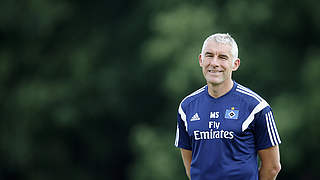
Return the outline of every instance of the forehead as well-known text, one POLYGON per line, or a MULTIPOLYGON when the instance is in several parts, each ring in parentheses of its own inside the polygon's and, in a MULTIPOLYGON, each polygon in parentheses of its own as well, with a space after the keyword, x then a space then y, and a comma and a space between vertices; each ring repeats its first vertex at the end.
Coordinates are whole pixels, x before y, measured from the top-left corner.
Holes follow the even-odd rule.
POLYGON ((229 44, 225 44, 217 42, 213 40, 209 40, 205 45, 203 51, 203 53, 207 53, 208 52, 218 54, 226 54, 231 55, 231 46, 229 44))

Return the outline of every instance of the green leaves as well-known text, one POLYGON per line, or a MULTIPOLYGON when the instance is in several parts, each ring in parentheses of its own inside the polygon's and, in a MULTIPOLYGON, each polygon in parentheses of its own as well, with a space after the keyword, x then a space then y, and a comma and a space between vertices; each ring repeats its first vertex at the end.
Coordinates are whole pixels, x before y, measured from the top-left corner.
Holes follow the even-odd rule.
POLYGON ((320 124, 317 117, 319 106, 319 42, 318 34, 319 28, 319 2, 309 0, 288 2, 271 0, 267 1, 155 1, 143 0, 138 2, 124 1, 68 1, 34 0, 26 2, 3 0, 0 7, 0 90, 1 104, 0 137, 1 149, 0 178, 5 179, 76 179, 182 179, 186 177, 179 151, 173 147, 175 133, 177 108, 182 98, 206 84, 197 60, 205 37, 217 32, 229 32, 238 43, 241 62, 240 69, 232 74, 235 80, 262 95, 272 106, 283 144, 280 146, 283 169, 289 177, 298 178, 317 171, 317 157, 312 155, 320 150, 318 140, 320 135, 317 128, 320 124), (305 167, 306 162, 310 168, 305 167))

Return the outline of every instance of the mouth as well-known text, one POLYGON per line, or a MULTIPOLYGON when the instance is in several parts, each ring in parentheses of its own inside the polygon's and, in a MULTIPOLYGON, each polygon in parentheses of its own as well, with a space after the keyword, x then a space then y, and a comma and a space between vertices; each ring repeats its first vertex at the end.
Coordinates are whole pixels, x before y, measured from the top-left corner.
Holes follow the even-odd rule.
POLYGON ((222 73, 224 71, 214 70, 208 70, 209 73, 222 73))

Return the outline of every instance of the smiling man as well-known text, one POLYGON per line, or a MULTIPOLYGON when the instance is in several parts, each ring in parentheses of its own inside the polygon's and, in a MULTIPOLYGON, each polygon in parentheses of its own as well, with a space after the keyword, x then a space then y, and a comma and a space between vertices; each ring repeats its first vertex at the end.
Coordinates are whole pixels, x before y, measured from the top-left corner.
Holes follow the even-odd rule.
POLYGON ((204 42, 201 53, 199 56, 199 63, 207 83, 208 84, 183 99, 178 108, 177 127, 175 146, 180 148, 184 164, 188 178, 194 180, 274 180, 281 168, 279 150, 278 146, 281 142, 276 126, 271 108, 267 102, 253 91, 239 84, 232 80, 232 72, 237 70, 240 65, 240 60, 238 57, 238 48, 236 43, 232 37, 228 34, 215 34, 208 37, 204 42), (259 156, 261 163, 259 168, 258 163, 257 156, 259 156))

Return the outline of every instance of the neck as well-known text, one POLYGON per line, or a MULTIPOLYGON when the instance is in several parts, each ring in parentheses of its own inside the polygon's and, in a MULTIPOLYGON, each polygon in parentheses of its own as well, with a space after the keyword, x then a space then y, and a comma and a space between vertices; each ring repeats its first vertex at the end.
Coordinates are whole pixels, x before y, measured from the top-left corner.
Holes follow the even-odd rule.
POLYGON ((226 81, 221 84, 216 84, 208 83, 208 91, 209 95, 215 98, 218 98, 224 95, 232 89, 233 85, 234 82, 231 79, 226 81))

